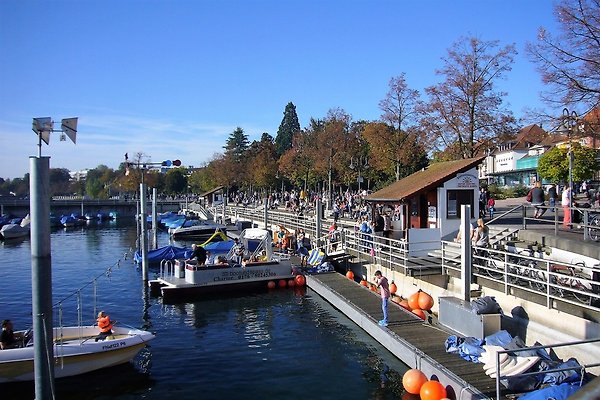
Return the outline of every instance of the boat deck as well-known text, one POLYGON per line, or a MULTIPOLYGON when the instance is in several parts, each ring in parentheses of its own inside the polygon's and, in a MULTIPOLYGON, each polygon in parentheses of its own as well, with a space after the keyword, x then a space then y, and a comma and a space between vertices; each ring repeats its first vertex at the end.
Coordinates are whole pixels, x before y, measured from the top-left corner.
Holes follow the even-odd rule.
POLYGON ((383 317, 380 296, 338 273, 329 273, 307 276, 308 286, 349 317, 411 368, 419 368, 428 376, 436 375, 444 385, 455 391, 455 396, 450 398, 472 399, 495 398, 496 391, 495 380, 485 375, 482 364, 467 362, 456 354, 446 353, 444 344, 449 335, 454 334, 443 327, 426 323, 416 316, 393 302, 389 302, 388 311, 389 326, 385 328, 378 326, 377 321, 383 317))

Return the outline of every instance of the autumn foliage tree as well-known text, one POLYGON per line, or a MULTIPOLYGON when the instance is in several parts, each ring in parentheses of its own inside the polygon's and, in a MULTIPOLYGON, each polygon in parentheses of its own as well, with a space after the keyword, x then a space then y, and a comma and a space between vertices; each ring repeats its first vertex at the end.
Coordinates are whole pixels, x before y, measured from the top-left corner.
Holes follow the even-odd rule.
MULTIPOLYGON (((568 182, 569 172, 569 166, 568 147, 555 147, 540 156, 537 169, 538 173, 542 178, 554 183, 568 182)), ((599 167, 597 159, 599 154, 597 150, 581 146, 578 142, 573 142, 573 182, 579 182, 593 178, 595 172, 599 167)))
POLYGON ((512 113, 503 104, 504 93, 496 90, 496 82, 512 69, 513 58, 516 53, 515 46, 510 44, 500 49, 498 41, 483 41, 477 38, 465 38, 455 42, 444 59, 444 66, 435 72, 439 75, 445 77, 444 81, 434 86, 425 89, 429 99, 422 109, 425 115, 422 119, 422 127, 428 138, 430 149, 439 150, 451 149, 456 152, 450 156, 453 158, 470 158, 475 155, 477 143, 505 132, 513 131, 514 120, 512 113))
POLYGON ((541 94, 544 101, 549 105, 553 105, 578 107, 582 104, 587 105, 587 111, 600 106, 600 0, 567 0, 555 3, 555 14, 559 24, 560 32, 557 36, 552 35, 543 28, 539 28, 537 42, 528 43, 527 52, 536 64, 544 83, 548 84, 548 90, 541 94))
POLYGON ((256 141, 251 144, 249 154, 250 155, 249 164, 253 167, 248 171, 249 175, 249 178, 254 185, 259 188, 267 188, 276 184, 276 176, 278 171, 277 154, 273 137, 267 133, 263 133, 260 141, 256 141))

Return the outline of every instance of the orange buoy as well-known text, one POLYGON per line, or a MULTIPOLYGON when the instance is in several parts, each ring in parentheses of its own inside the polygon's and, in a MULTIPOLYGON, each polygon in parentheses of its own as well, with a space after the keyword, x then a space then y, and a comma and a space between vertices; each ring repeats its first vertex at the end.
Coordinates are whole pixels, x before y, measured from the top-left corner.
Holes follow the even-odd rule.
POLYGON ((269 281, 267 286, 268 286, 269 289, 274 289, 276 287, 276 283, 273 281, 269 281))
POLYGON ((355 279, 354 278, 354 274, 353 271, 349 270, 348 270, 346 274, 346 277, 351 280, 355 279))
POLYGON ((411 310, 419 308, 418 301, 420 290, 419 291, 414 293, 408 297, 407 302, 408 300, 408 304, 411 310))
POLYGON ((426 382, 422 385, 419 393, 422 400, 440 400, 446 397, 447 393, 445 388, 439 381, 431 380, 426 382))
POLYGON ((280 288, 284 288, 287 287, 287 281, 282 279, 280 280, 279 280, 278 284, 280 288))
POLYGON ((287 285, 288 283, 288 287, 294 287, 295 285, 295 281, 294 279, 290 279, 289 281, 288 279, 287 285))
POLYGON ((413 309, 412 311, 415 315, 419 316, 422 320, 424 320, 426 319, 426 315, 424 311, 420 309, 413 309))
POLYGON ((364 278, 360 281, 360 285, 365 286, 363 287, 368 287, 368 283, 364 278))
POLYGON ((408 393, 415 394, 420 394, 421 389, 422 385, 428 381, 426 375, 418 369, 410 369, 403 375, 402 380, 402 384, 404 388, 408 393))
POLYGON ((420 292, 418 300, 419 308, 423 310, 431 310, 434 304, 434 300, 432 296, 425 292, 420 292))
POLYGON ((305 285, 306 284, 306 280, 304 276, 305 275, 296 275, 295 280, 296 286, 300 286, 301 287, 305 285))
POLYGON ((413 294, 408 298, 408 302, 411 309, 415 309, 430 310, 434 303, 433 297, 419 289, 418 291, 413 294))
POLYGON ((389 287, 390 291, 391 294, 395 294, 397 291, 397 287, 393 280, 392 281, 389 287))
POLYGON ((377 287, 373 284, 371 284, 370 289, 371 291, 376 292, 377 292, 377 287))

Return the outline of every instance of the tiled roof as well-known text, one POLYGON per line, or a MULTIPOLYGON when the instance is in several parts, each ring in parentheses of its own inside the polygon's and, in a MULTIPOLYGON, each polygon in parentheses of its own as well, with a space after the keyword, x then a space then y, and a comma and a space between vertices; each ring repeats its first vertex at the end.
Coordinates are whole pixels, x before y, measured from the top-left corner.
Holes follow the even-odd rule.
POLYGON ((459 173, 464 172, 480 164, 485 157, 478 157, 476 158, 464 159, 430 164, 428 167, 404 178, 366 197, 366 201, 401 201, 415 194, 437 186, 449 178, 459 173))
POLYGON ((546 131, 536 124, 532 124, 522 128, 517 134, 516 143, 514 149, 526 148, 530 147, 529 144, 539 144, 545 139, 547 135, 546 131))

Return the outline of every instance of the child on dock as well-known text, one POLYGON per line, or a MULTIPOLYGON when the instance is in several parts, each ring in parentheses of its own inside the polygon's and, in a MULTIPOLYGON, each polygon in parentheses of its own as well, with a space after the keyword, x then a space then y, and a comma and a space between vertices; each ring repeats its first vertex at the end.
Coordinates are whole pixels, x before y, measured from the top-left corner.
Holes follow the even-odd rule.
POLYGON ((381 271, 377 270, 375 273, 375 283, 377 284, 377 288, 381 288, 382 307, 383 315, 383 319, 378 322, 379 325, 384 327, 388 325, 388 316, 387 309, 388 301, 390 297, 390 293, 389 286, 387 278, 383 276, 381 271))

